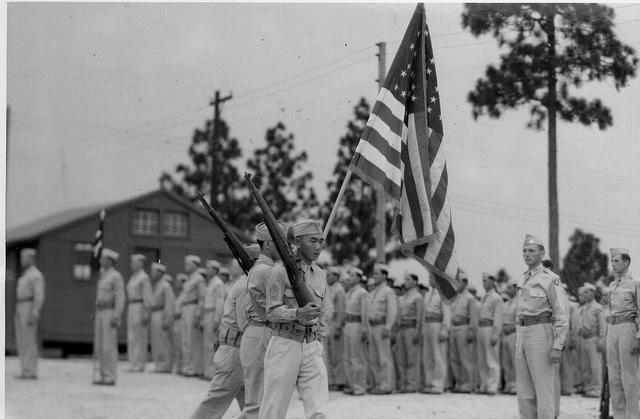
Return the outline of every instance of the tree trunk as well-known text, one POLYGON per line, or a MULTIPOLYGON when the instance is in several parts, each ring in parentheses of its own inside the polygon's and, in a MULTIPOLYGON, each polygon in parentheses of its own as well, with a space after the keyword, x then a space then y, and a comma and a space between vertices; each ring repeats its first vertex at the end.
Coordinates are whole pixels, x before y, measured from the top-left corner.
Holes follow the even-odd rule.
POLYGON ((548 194, 549 216, 549 256, 557 273, 560 271, 558 242, 559 226, 558 201, 557 180, 557 165, 556 112, 556 98, 557 94, 556 89, 555 48, 555 32, 554 15, 548 16, 547 33, 549 45, 548 76, 549 91, 547 108, 548 106, 548 194))

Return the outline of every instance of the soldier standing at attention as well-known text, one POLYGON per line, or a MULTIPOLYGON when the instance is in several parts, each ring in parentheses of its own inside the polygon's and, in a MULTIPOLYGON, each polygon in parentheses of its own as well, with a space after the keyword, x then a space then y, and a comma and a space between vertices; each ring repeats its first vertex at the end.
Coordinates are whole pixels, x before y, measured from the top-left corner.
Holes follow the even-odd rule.
POLYGON ((203 378, 209 380, 213 377, 213 361, 217 338, 216 338, 220 322, 221 315, 216 316, 217 311, 221 313, 223 310, 225 293, 223 289, 225 285, 218 275, 221 266, 219 262, 215 260, 206 260, 206 274, 208 282, 205 293, 203 305, 203 314, 202 318, 203 334, 204 374, 203 378), (215 321, 217 316, 218 322, 215 321))
POLYGON ((294 223, 288 235, 293 238, 293 243, 297 249, 298 264, 303 274, 304 285, 308 287, 315 301, 299 307, 284 265, 273 268, 267 283, 267 315, 273 334, 269 342, 264 361, 264 395, 259 415, 260 419, 285 419, 294 388, 296 388, 303 401, 306 418, 324 419, 325 415, 322 410, 329 397, 326 367, 322 355, 323 349, 321 341, 326 333, 326 325, 324 318, 326 291, 326 274, 315 262, 318 258, 324 242, 322 231, 319 222, 312 220, 305 220, 294 223))
POLYGON ((434 274, 430 272, 430 288, 425 294, 423 300, 424 309, 422 361, 424 366, 424 389, 420 392, 428 394, 442 394, 444 390, 448 360, 447 352, 449 330, 451 323, 451 315, 450 306, 444 303, 436 286, 436 280, 434 274))
POLYGON ((607 360, 612 412, 615 419, 640 419, 640 409, 639 405, 640 393, 639 371, 638 370, 640 350, 640 281, 633 279, 629 270, 631 259, 627 249, 611 249, 611 263, 616 278, 609 284, 609 307, 610 311, 607 335, 607 360))
POLYGON ((178 273, 174 279, 173 284, 174 294, 176 297, 174 301, 172 332, 172 359, 176 374, 182 375, 182 361, 183 357, 182 352, 182 334, 183 324, 181 312, 182 312, 182 294, 183 286, 187 279, 187 275, 184 273, 178 273))
MULTIPOLYGON (((264 380, 264 357, 273 331, 268 326, 266 316, 267 280, 276 262, 280 260, 276 249, 265 223, 258 223, 255 228, 256 239, 260 248, 260 254, 248 274, 247 288, 250 301, 248 308, 248 323, 243 334, 240 349, 240 358, 244 373, 245 397, 245 406, 242 414, 249 419, 254 419, 258 417, 263 396, 264 380)), ((286 227, 285 223, 279 223, 280 231, 284 236, 286 227)))
POLYGON ((172 368, 172 336, 173 314, 175 302, 175 298, 171 284, 172 280, 171 276, 167 275, 165 266, 158 263, 153 263, 151 267, 151 277, 153 285, 152 296, 151 335, 151 340, 152 358, 155 365, 155 372, 164 373, 170 373, 172 368))
POLYGON ((367 366, 367 349, 368 331, 367 308, 368 293, 363 287, 361 282, 363 273, 359 268, 351 268, 349 274, 347 281, 348 290, 345 298, 345 314, 343 335, 345 343, 344 348, 345 371, 347 378, 347 384, 343 390, 344 393, 359 396, 366 394, 367 366))
POLYGON ((101 270, 97 285, 94 339, 94 353, 93 384, 100 385, 115 385, 117 373, 118 349, 118 332, 125 303, 125 288, 124 281, 121 275, 114 267, 120 255, 110 249, 104 248, 101 253, 100 262, 101 270))
MULTIPOLYGON (((477 318, 478 311, 476 298, 468 291, 466 285, 469 282, 462 280, 460 288, 452 301, 451 306, 452 317, 451 322, 451 327, 449 335, 449 343, 451 370, 455 385, 452 392, 457 393, 471 393, 472 389, 472 380, 473 368, 471 364, 472 360, 472 351, 475 345, 471 345, 476 339, 476 333, 478 321, 477 318)), ((464 271, 460 271, 459 276, 466 278, 464 271)))
POLYGON ((568 330, 569 322, 566 298, 558 276, 541 264, 546 250, 540 240, 530 235, 526 235, 523 247, 523 259, 528 268, 517 286, 517 298, 516 313, 517 317, 516 338, 516 383, 520 416, 525 419, 551 419, 557 416, 556 407, 556 392, 560 391, 559 378, 559 364, 564 343, 568 330))
POLYGON ((582 353, 580 357, 581 361, 580 368, 584 373, 583 397, 598 398, 601 396, 602 384, 602 359, 601 355, 605 350, 606 328, 606 322, 603 311, 602 306, 595 301, 596 287, 587 281, 582 288, 582 292, 584 295, 584 305, 580 308, 578 333, 581 338, 582 344, 582 353))
POLYGON ((16 290, 15 331, 18 355, 20 359, 21 372, 16 378, 25 379, 37 379, 38 343, 37 338, 40 313, 45 297, 44 291, 45 283, 43 275, 35 266, 36 250, 29 248, 25 248, 20 251, 20 261, 22 269, 22 275, 18 278, 16 290))
POLYGON ((405 293, 398 297, 399 317, 398 352, 399 370, 398 372, 400 384, 399 391, 403 393, 415 392, 419 391, 420 375, 420 360, 421 354, 420 350, 422 338, 422 321, 424 308, 423 299, 417 289, 418 276, 410 273, 405 276, 404 283, 405 293))
POLYGON ((501 364, 505 385, 502 392, 506 394, 516 394, 515 356, 516 342, 516 283, 510 280, 506 285, 505 289, 505 293, 508 298, 503 307, 503 314, 501 340, 501 364))
POLYGON ((140 254, 135 254, 131 256, 131 266, 132 274, 127 284, 127 348, 130 372, 143 372, 147 359, 147 353, 149 341, 149 326, 150 312, 152 304, 152 295, 150 278, 144 270, 144 264, 146 257, 140 254))
POLYGON ((344 387, 346 383, 344 360, 344 345, 343 328, 345 312, 345 300, 346 292, 339 280, 341 273, 340 269, 333 267, 328 269, 327 278, 327 298, 333 308, 331 317, 328 320, 328 331, 326 339, 324 340, 325 352, 325 359, 327 366, 329 389, 331 391, 341 391, 344 387))
POLYGON ((483 286, 485 293, 481 301, 479 313, 477 343, 478 353, 478 368, 480 381, 479 391, 481 394, 496 395, 500 383, 499 337, 502 330, 503 310, 503 305, 502 298, 497 292, 495 288, 495 277, 487 273, 483 273, 483 286))
POLYGON ((200 257, 193 255, 187 255, 185 258, 185 268, 188 278, 183 287, 183 291, 181 295, 182 315, 182 322, 183 326, 182 333, 183 374, 189 377, 198 376, 203 374, 203 341, 202 332, 200 328, 200 309, 203 304, 205 289, 205 280, 198 268, 201 262, 200 257))

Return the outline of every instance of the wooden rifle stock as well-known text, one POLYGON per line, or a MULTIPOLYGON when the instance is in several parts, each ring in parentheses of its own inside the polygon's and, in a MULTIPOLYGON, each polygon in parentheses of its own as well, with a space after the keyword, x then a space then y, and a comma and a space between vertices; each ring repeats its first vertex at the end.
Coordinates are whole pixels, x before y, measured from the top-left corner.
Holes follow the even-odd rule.
POLYGON ((603 377, 599 411, 599 419, 610 419, 609 409, 610 411, 609 399, 610 401, 610 392, 608 378, 608 367, 606 355, 606 352, 602 354, 603 364, 602 379, 603 377))
POLYGON ((222 231, 224 235, 224 240, 235 258, 238 262, 243 271, 247 274, 255 262, 249 255, 229 226, 216 210, 210 206, 202 194, 198 191, 196 195, 199 200, 222 231))
POLYGON ((245 173, 245 179, 254 198, 260 207, 265 217, 265 223, 271 236, 277 251, 282 261, 285 268, 292 287, 293 292, 300 307, 304 307, 309 303, 315 303, 316 301, 311 291, 304 282, 303 273, 298 264, 296 257, 279 228, 275 217, 270 208, 252 181, 250 173, 245 173))

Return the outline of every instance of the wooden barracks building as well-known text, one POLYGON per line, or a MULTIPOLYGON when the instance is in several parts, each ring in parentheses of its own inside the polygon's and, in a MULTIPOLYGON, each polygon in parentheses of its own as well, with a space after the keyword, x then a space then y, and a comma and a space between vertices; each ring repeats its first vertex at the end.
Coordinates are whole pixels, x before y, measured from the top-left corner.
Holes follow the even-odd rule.
MULTIPOLYGON (((93 338, 96 283, 96 273, 91 271, 91 254, 92 245, 99 222, 99 213, 103 208, 106 212, 104 227, 104 246, 120 253, 120 258, 117 268, 127 282, 130 275, 129 256, 136 253, 147 255, 147 272, 151 261, 160 261, 166 265, 171 276, 184 271, 184 255, 195 254, 204 259, 216 259, 223 263, 230 262, 232 256, 224 241, 221 231, 201 206, 171 192, 160 189, 125 201, 104 205, 67 210, 6 232, 6 286, 5 291, 6 347, 8 351, 15 350, 14 323, 15 291, 16 281, 20 274, 19 253, 21 248, 30 247, 37 249, 37 266, 43 273, 46 283, 46 298, 41 316, 39 336, 45 346, 65 348, 71 344, 91 343, 93 338)), ((119 331, 120 343, 126 343, 126 325, 122 325, 119 331)), ((248 238, 240 232, 236 231, 241 240, 248 238)))

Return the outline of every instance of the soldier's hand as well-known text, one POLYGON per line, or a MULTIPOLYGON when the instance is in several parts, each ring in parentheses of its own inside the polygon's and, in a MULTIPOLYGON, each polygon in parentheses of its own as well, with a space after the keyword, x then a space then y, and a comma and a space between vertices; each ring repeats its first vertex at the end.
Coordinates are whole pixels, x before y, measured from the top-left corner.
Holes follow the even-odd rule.
POLYGON ((118 328, 120 325, 120 318, 118 315, 114 315, 111 320, 110 323, 111 327, 116 328, 118 328))
POLYGON ((171 320, 169 319, 165 319, 163 320, 163 324, 162 326, 164 330, 169 330, 171 327, 171 320))
POLYGON ((38 316, 33 314, 34 313, 29 313, 27 317, 27 324, 30 325, 36 324, 38 320, 38 316))
POLYGON ((369 339, 368 336, 368 332, 365 330, 364 329, 361 333, 361 341, 365 343, 367 343, 369 339))
POLYGON ((341 328, 337 328, 334 330, 333 337, 335 340, 339 340, 341 338, 342 334, 342 330, 341 328))
POLYGON ((496 346, 499 341, 499 339, 497 335, 493 334, 492 335, 490 339, 490 345, 492 346, 496 346))
POLYGON ((550 362, 553 363, 551 364, 560 363, 561 359, 561 354, 562 354, 561 350, 560 350, 553 348, 552 347, 550 354, 550 362))
POLYGON ((296 320, 308 322, 313 320, 317 318, 321 315, 322 311, 320 306, 316 303, 309 303, 301 308, 297 308, 297 315, 296 320))
POLYGON ((412 342, 413 340, 413 344, 419 344, 422 340, 422 334, 416 331, 416 332, 413 337, 412 342))
POLYGON ((634 338, 632 343, 631 354, 636 355, 640 354, 640 338, 634 338))
POLYGON ((469 330, 467 334, 467 341, 468 343, 472 343, 474 342, 476 338, 476 334, 474 330, 470 329, 469 330))
POLYGON ((149 324, 149 315, 147 314, 143 314, 141 321, 142 325, 146 325, 145 326, 149 324))
POLYGON ((606 352, 606 347, 604 339, 599 339, 597 345, 597 351, 602 354, 605 354, 606 352))
POLYGON ((389 329, 383 328, 381 333, 381 337, 382 339, 386 339, 390 337, 390 333, 389 329))
POLYGON ((448 333, 445 330, 441 330, 439 334, 439 341, 442 342, 443 342, 447 341, 448 337, 448 333))

